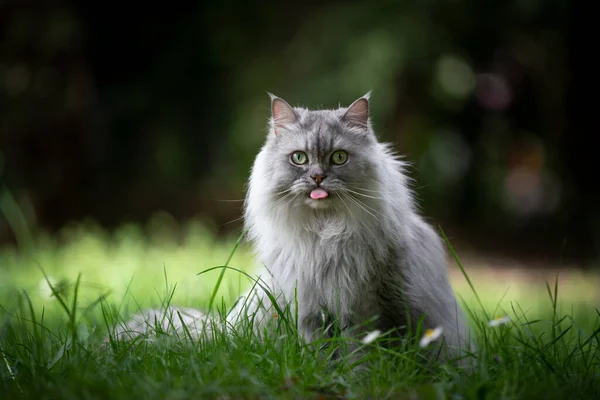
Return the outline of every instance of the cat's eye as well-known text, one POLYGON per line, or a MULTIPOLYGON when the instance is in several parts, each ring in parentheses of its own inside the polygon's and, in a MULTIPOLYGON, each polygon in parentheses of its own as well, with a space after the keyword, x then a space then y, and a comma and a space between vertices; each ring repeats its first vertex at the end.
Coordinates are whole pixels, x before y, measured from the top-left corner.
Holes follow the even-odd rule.
POLYGON ((294 164, 301 165, 306 163, 308 159, 306 153, 300 151, 296 151, 291 154, 291 159, 294 164))
POLYGON ((341 150, 338 150, 333 153, 331 157, 331 162, 334 164, 339 165, 343 164, 347 161, 348 157, 348 155, 345 151, 341 150))

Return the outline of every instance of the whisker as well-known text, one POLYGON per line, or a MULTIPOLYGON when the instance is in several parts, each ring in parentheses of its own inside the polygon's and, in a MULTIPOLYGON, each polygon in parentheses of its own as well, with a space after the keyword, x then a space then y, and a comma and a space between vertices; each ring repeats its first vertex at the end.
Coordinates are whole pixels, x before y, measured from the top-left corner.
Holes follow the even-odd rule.
POLYGON ((220 225, 221 227, 226 225, 240 221, 244 219, 244 217, 242 216, 237 218, 236 218, 230 221, 224 223, 220 225))
POLYGON ((275 203, 273 203, 269 208, 270 211, 275 205, 283 202, 282 207, 283 205, 283 208, 289 207, 287 206, 298 196, 297 192, 295 195, 293 192, 290 192, 290 193, 275 203))
POLYGON ((348 196, 348 200, 349 199, 357 205, 358 207, 371 216, 376 220, 379 221, 379 217, 371 212, 366 208, 365 208, 363 204, 359 202, 354 198, 348 196))
MULTIPOLYGON (((344 194, 343 192, 338 195, 338 196, 344 205, 348 210, 352 216, 353 219, 358 220, 354 214, 352 210, 347 204, 344 200, 342 195, 340 194, 344 194)), ((362 234, 357 236, 359 237, 361 242, 366 245, 367 244, 365 239, 362 234)))
POLYGON ((243 202, 246 200, 244 199, 211 199, 211 201, 224 202, 243 202))
POLYGON ((283 195, 291 191, 292 188, 287 188, 287 189, 280 191, 276 192, 268 191, 260 192, 256 193, 256 195, 265 196, 278 196, 283 195))
POLYGON ((348 184, 348 187, 350 187, 356 190, 361 190, 367 192, 379 193, 383 191, 379 190, 375 190, 363 188, 355 186, 349 186, 348 184))
POLYGON ((354 219, 356 219, 356 217, 353 213, 351 209, 343 199, 344 198, 340 195, 338 195, 338 196, 344 205, 348 210, 354 219))
POLYGON ((353 186, 347 186, 350 188, 359 191, 361 191, 369 193, 388 194, 397 194, 402 192, 400 190, 394 191, 389 191, 377 190, 367 189, 359 187, 353 186))
POLYGON ((285 206, 286 206, 292 202, 298 195, 299 194, 293 194, 290 198, 289 196, 286 202, 285 201, 285 206))
MULTIPOLYGON (((271 195, 275 196, 282 195, 290 191, 291 189, 290 188, 277 192, 273 192, 267 191, 259 193, 256 194, 258 195, 271 195)), ((247 200, 246 198, 238 199, 216 199, 212 198, 214 199, 210 199, 210 201, 223 202, 243 202, 247 200)))
POLYGON ((268 206, 268 210, 270 210, 274 207, 279 204, 286 199, 293 195, 293 194, 290 189, 288 189, 286 194, 280 198, 273 202, 268 206))
POLYGON ((346 188, 345 191, 356 194, 357 195, 362 196, 368 198, 380 200, 385 200, 381 197, 379 197, 368 195, 346 188))
POLYGON ((355 197, 350 194, 348 194, 349 198, 350 198, 356 201, 362 205, 362 206, 371 211, 385 218, 385 215, 379 211, 368 205, 359 199, 355 197))
POLYGON ((280 195, 290 192, 292 188, 287 188, 287 189, 277 192, 264 192, 260 194, 263 194, 280 195))
POLYGON ((341 192, 350 200, 356 204, 357 206, 370 215, 375 219, 379 221, 379 218, 368 210, 362 202, 358 201, 358 199, 354 198, 345 192, 341 192))
POLYGON ((375 208, 372 207, 368 205, 359 199, 355 199, 358 201, 365 206, 365 207, 374 212, 385 218, 385 215, 381 212, 375 208))

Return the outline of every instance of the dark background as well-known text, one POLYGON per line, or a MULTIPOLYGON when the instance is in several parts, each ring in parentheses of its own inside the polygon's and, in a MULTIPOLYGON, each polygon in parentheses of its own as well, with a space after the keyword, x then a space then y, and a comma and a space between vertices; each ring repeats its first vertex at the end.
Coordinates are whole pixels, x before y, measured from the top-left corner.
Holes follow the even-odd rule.
MULTIPOLYGON (((295 105, 327 107, 345 106, 371 89, 372 116, 380 139, 393 142, 409 161, 423 211, 433 223, 440 224, 456 243, 489 253, 508 254, 555 262, 573 259, 586 265, 599 260, 600 202, 595 192, 596 170, 589 165, 596 155, 586 130, 574 128, 573 17, 570 1, 456 1, 364 2, 306 1, 294 3, 245 1, 143 3, 139 4, 54 1, 42 2, 0 2, 0 186, 14 197, 30 228, 57 231, 70 221, 92 218, 109 230, 126 221, 143 223, 158 210, 165 210, 180 220, 199 215, 212 222, 218 234, 239 230, 240 202, 222 200, 242 199, 249 168, 264 138, 269 109, 268 90, 295 105)), ((15 243, 13 208, 4 204, 0 212, 0 241, 15 243)))

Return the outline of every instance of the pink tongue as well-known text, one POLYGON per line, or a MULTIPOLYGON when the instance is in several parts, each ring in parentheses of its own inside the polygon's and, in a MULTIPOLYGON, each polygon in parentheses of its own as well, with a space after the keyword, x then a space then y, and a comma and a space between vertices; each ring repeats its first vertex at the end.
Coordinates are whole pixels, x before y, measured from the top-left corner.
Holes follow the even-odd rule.
POLYGON ((319 188, 312 190, 310 193, 310 197, 313 199, 320 199, 327 198, 329 194, 328 193, 328 192, 320 188, 319 188))

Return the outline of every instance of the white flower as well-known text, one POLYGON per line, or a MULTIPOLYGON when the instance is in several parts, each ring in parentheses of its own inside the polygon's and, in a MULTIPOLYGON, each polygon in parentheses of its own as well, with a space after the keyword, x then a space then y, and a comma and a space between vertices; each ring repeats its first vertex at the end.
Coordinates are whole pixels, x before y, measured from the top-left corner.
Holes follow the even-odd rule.
POLYGON ((419 347, 424 347, 428 345, 432 342, 438 339, 441 335, 443 330, 442 327, 438 327, 434 329, 429 329, 425 332, 423 336, 419 342, 419 347))
POLYGON ((362 343, 365 344, 369 344, 373 342, 381 335, 381 331, 377 330, 374 330, 366 335, 362 340, 362 343))
POLYGON ((510 318, 507 316, 499 316, 493 319, 494 320, 489 321, 488 325, 492 327, 496 327, 497 326, 507 324, 509 321, 510 323, 510 318))

